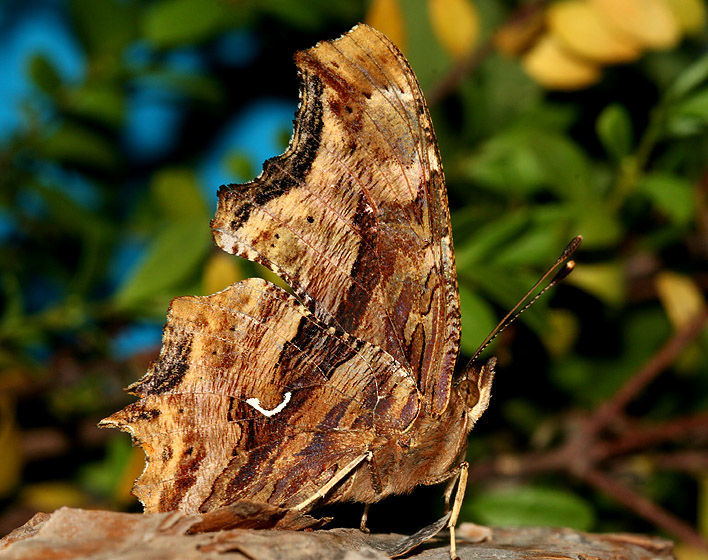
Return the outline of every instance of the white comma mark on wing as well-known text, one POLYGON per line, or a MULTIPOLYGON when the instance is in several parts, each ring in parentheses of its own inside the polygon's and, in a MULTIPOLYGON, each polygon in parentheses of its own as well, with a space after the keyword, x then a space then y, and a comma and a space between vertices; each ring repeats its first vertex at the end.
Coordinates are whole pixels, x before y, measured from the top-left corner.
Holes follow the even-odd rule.
POLYGON ((246 400, 246 403, 253 407, 259 412, 265 416, 270 417, 282 411, 289 402, 291 398, 291 392, 289 391, 284 394, 283 401, 278 405, 274 408, 270 410, 264 409, 260 404, 260 399, 253 397, 246 400))

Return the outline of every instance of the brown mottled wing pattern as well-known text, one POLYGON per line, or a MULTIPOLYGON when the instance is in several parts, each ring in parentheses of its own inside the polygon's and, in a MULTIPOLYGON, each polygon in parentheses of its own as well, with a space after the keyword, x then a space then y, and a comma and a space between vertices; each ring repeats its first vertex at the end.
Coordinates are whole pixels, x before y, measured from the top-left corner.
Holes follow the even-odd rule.
POLYGON ((261 263, 282 276, 320 320, 383 348, 412 373, 430 414, 439 415, 447 406, 460 335, 459 303, 446 193, 438 150, 428 111, 414 74, 401 53, 382 34, 362 24, 340 38, 295 55, 302 77, 301 103, 289 149, 282 155, 266 162, 261 177, 244 185, 231 185, 220 189, 218 210, 212 224, 215 240, 222 249, 261 263))
MULTIPOLYGON (((129 388, 142 399, 103 421, 101 425, 118 427, 130 432, 147 453, 147 466, 133 489, 149 512, 177 509, 190 512, 211 510, 244 498, 290 508, 310 496, 348 462, 399 435, 417 418, 420 398, 413 379, 386 351, 322 323, 291 295, 264 280, 252 278, 236 284, 219 293, 204 297, 182 297, 172 301, 160 356, 143 379, 129 388)), ((339 491, 345 498, 347 489, 357 485, 358 495, 366 495, 372 476, 361 468, 339 491)))

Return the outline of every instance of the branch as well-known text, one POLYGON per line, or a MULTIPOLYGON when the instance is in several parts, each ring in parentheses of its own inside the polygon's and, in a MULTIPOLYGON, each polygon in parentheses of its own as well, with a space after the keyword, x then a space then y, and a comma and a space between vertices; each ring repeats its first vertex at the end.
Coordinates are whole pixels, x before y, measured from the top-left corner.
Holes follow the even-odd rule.
MULTIPOLYGON (((429 105, 434 105, 446 97, 457 88, 464 78, 480 65, 494 50, 494 41, 495 33, 493 32, 477 49, 457 62, 448 73, 427 92, 426 97, 429 105)), ((549 0, 535 0, 529 4, 518 7, 498 29, 517 23, 533 16, 545 7, 549 0)))
POLYGON ((689 525, 663 508, 647 499, 624 485, 597 470, 590 469, 582 473, 576 473, 579 478, 621 503, 652 523, 668 532, 677 536, 687 543, 704 550, 708 550, 708 541, 689 525))
POLYGON ((700 335, 708 319, 708 307, 699 313, 693 320, 680 330, 655 354, 609 399, 594 412, 586 428, 592 434, 597 433, 618 417, 628 404, 651 382, 664 370, 670 366, 678 357, 683 350, 696 338, 700 335))
POLYGON ((701 413, 672 420, 656 426, 634 428, 624 432, 620 438, 604 443, 599 444, 595 452, 597 453, 596 460, 600 461, 612 456, 620 455, 628 452, 660 444, 669 441, 674 441, 695 435, 704 435, 708 440, 708 413, 701 413))
POLYGON ((541 453, 532 453, 513 455, 503 455, 489 461, 478 463, 470 468, 468 476, 469 480, 489 478, 496 475, 509 476, 527 476, 556 471, 566 471, 569 462, 569 458, 565 447, 541 453))
POLYGON ((672 453, 660 454, 650 454, 645 457, 657 468, 661 469, 683 471, 697 473, 708 470, 708 451, 704 450, 691 450, 672 453))

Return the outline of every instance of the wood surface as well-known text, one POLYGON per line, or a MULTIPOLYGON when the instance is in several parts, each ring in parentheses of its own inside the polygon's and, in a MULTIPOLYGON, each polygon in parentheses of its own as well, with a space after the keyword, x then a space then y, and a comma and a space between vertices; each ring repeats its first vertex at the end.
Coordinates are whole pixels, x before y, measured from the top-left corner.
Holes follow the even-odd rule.
MULTIPOLYGON (((40 513, 27 523, 0 540, 0 560, 69 560, 107 558, 118 560, 202 560, 211 559, 276 560, 325 559, 368 560, 387 559, 410 544, 412 538, 391 534, 366 534, 356 529, 304 530, 263 529, 259 530, 238 528, 210 530, 237 522, 238 514, 222 512, 220 522, 213 512, 206 514, 165 513, 135 514, 62 508, 52 514, 40 513)), ((507 560, 516 559, 579 560, 667 560, 673 558, 671 542, 654 537, 629 534, 589 534, 568 529, 534 528, 492 529, 491 540, 479 543, 468 542, 464 536, 478 534, 477 527, 462 523, 459 529, 458 554, 462 560, 507 560)), ((417 560, 446 560, 450 557, 446 538, 437 538, 419 546, 404 557, 417 560)), ((424 535, 413 540, 426 540, 424 535)))

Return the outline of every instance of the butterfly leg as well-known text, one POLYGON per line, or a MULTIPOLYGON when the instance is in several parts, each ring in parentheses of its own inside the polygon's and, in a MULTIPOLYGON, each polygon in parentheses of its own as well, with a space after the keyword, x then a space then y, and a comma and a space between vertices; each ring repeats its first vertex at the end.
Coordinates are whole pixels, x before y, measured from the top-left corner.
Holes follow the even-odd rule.
POLYGON ((368 515, 369 509, 371 504, 367 503, 365 503, 362 515, 360 522, 360 530, 365 533, 370 533, 370 531, 367 526, 368 515))
MULTIPOLYGON (((450 511, 450 504, 452 495, 457 479, 454 475, 448 480, 444 493, 444 512, 447 513, 450 511)), ((456 475, 459 471, 456 470, 454 474, 456 475)))
POLYGON ((369 451, 351 461, 339 471, 325 484, 312 495, 293 508, 298 511, 303 511, 315 501, 323 497, 335 486, 349 474, 365 460, 370 460, 373 454, 369 451))
POLYGON ((463 501, 467 483, 468 468, 469 466, 467 462, 464 462, 459 465, 459 474, 457 480, 457 486, 453 505, 448 524, 450 535, 450 556, 451 560, 457 560, 458 558, 456 551, 456 540, 455 529, 463 501))
MULTIPOLYGON (((369 472, 371 477, 371 483, 375 494, 379 496, 382 492, 382 485, 380 477, 377 471, 376 466, 372 461, 368 461, 369 472)), ((366 533, 370 532, 367 526, 368 514, 371 503, 365 503, 360 523, 360 530, 366 533)))
POLYGON ((458 466, 447 472, 441 476, 434 477, 430 479, 427 479, 421 483, 427 485, 436 485, 447 481, 447 483, 444 493, 444 510, 447 514, 450 510, 450 503, 453 491, 462 467, 459 464, 458 466))

